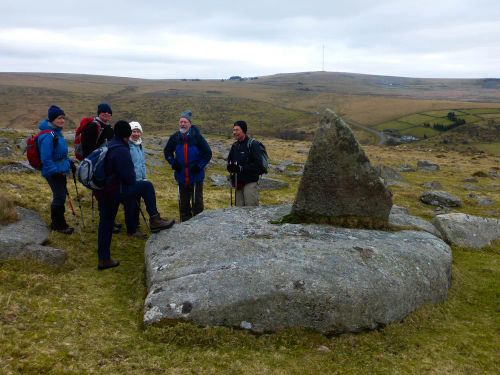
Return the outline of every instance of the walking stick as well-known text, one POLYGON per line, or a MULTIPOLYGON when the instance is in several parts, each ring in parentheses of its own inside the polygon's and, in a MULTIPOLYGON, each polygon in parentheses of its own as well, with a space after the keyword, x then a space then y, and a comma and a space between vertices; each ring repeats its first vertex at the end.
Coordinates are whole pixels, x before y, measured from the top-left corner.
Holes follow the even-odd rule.
POLYGON ((80 215, 82 223, 82 228, 85 228, 83 212, 81 204, 81 200, 79 194, 76 181, 76 177, 74 172, 72 169, 73 180, 74 182, 77 199, 78 204, 80 212, 80 215))
POLYGON ((145 216, 143 211, 141 207, 141 203, 139 201, 139 212, 140 212, 145 224, 149 231, 151 231, 151 230, 145 216))
POLYGON ((66 186, 66 191, 68 199, 68 202, 73 216, 76 217, 76 213, 74 209, 74 207, 72 203, 72 201, 70 197, 69 192, 66 186))
POLYGON ((232 192, 233 188, 232 183, 233 185, 233 175, 231 172, 229 177, 230 187, 230 205, 232 208, 233 204, 233 197, 232 192))

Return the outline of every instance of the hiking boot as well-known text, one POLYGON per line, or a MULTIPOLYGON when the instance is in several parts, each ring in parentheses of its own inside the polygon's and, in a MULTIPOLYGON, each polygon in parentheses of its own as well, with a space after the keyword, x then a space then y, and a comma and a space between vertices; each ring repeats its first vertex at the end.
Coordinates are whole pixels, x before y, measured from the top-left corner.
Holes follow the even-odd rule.
POLYGON ((165 220, 161 218, 159 214, 150 217, 150 229, 152 233, 156 233, 162 230, 171 228, 174 224, 176 220, 165 220))
POLYGON ((68 226, 68 227, 61 229, 53 229, 53 230, 58 232, 64 234, 70 235, 74 233, 74 228, 68 226))
POLYGON ((134 232, 136 233, 127 233, 127 236, 139 239, 146 239, 148 236, 145 234, 139 231, 134 232))
POLYGON ((106 260, 99 260, 98 263, 98 270, 104 270, 109 268, 113 268, 119 266, 120 262, 117 260, 110 259, 106 260))

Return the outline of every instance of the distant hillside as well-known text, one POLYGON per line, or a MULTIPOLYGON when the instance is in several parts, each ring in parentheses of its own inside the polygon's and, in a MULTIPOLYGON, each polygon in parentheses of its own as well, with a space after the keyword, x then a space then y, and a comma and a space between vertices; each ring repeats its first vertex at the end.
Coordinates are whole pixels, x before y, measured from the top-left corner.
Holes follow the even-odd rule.
MULTIPOLYGON (((452 108, 500 108, 500 79, 420 79, 343 73, 309 72, 257 77, 251 80, 153 80, 87 75, 30 73, 0 73, 0 128, 34 129, 40 119, 45 116, 47 107, 52 104, 58 104, 67 112, 68 128, 74 128, 81 117, 94 114, 97 104, 102 101, 109 102, 113 106, 114 119, 138 120, 148 129, 164 130, 169 133, 176 128, 178 114, 187 107, 194 111, 194 122, 202 126, 203 131, 229 135, 232 123, 239 119, 246 119, 253 134, 293 139, 306 139, 311 137, 318 123, 320 113, 326 108, 334 109, 349 120, 367 126, 372 126, 413 113, 452 108)), ((359 138, 367 142, 374 136, 357 129, 359 138)))

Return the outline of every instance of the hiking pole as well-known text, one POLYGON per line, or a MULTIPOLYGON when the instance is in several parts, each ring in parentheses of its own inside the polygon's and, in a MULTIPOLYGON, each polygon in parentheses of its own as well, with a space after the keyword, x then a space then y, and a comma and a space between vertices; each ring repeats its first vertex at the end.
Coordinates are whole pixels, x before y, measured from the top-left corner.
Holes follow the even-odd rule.
POLYGON ((196 182, 193 183, 193 187, 192 204, 192 211, 194 211, 194 207, 196 202, 196 182))
POLYGON ((92 190, 92 201, 91 205, 92 211, 92 224, 94 227, 94 193, 92 190))
MULTIPOLYGON (((180 185, 178 184, 177 194, 178 198, 178 204, 179 212, 179 216, 182 216, 180 215, 181 207, 180 192, 180 185)), ((180 221, 182 222, 182 220, 180 217, 180 221)))
POLYGON ((149 227, 149 225, 144 214, 143 210, 142 210, 140 202, 139 201, 139 205, 138 208, 141 215, 143 219, 146 226, 151 233, 150 225, 149 227))
POLYGON ((73 180, 74 182, 77 199, 78 204, 80 212, 80 215, 82 223, 82 228, 85 228, 83 212, 81 204, 81 201, 78 190, 77 185, 75 173, 72 169, 73 180))
POLYGON ((237 204, 236 199, 237 195, 238 183, 237 184, 238 180, 238 173, 236 172, 234 173, 235 179, 235 196, 234 203, 236 207, 237 204))
POLYGON ((72 203, 72 201, 70 197, 69 192, 66 186, 66 191, 68 199, 68 202, 73 216, 76 217, 76 213, 74 209, 74 207, 72 203))
POLYGON ((233 187, 233 175, 231 172, 229 177, 230 187, 230 205, 232 208, 233 204, 233 191, 232 193, 233 187))

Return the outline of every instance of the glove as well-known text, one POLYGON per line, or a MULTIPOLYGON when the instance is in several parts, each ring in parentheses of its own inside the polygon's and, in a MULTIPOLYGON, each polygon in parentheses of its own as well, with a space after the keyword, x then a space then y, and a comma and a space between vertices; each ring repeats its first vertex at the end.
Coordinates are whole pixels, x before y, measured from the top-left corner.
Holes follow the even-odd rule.
POLYGON ((227 167, 228 172, 233 173, 241 173, 242 171, 242 167, 240 165, 234 164, 228 164, 227 167))
POLYGON ((174 159, 172 166, 172 170, 173 168, 176 172, 180 173, 182 170, 182 166, 178 160, 174 159))
POLYGON ((192 165, 189 169, 190 172, 194 175, 199 173, 200 171, 200 169, 198 165, 194 164, 195 165, 192 165))

